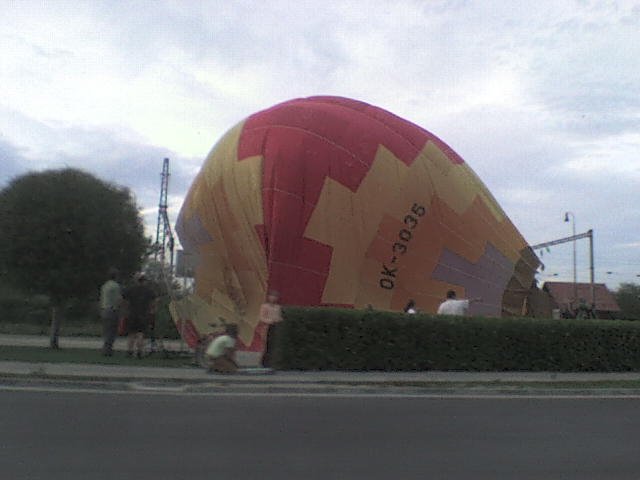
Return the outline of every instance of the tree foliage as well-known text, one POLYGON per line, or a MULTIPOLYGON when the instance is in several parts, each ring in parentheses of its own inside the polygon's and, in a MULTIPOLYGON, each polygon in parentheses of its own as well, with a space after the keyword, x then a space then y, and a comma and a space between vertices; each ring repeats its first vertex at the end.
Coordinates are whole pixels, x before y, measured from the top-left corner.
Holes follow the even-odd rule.
POLYGON ((136 204, 129 190, 103 181, 83 171, 68 168, 27 174, 13 180, 0 194, 0 271, 6 282, 30 293, 47 294, 56 305, 69 298, 95 295, 99 286, 105 279, 109 268, 115 267, 124 275, 132 274, 140 268, 148 243, 144 235, 143 226, 136 204))
POLYGON ((616 300, 621 310, 620 314, 621 318, 640 320, 640 285, 632 283, 622 283, 616 293, 616 300))

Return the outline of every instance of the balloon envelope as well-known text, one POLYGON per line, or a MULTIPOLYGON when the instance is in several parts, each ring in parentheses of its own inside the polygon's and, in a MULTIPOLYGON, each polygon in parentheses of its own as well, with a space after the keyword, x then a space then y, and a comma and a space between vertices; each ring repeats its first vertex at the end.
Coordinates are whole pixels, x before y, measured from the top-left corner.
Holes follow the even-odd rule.
POLYGON ((336 97, 314 97, 288 101, 252 115, 226 133, 213 148, 192 185, 175 226, 184 249, 197 257, 194 295, 174 305, 174 315, 189 333, 188 342, 211 327, 220 317, 239 325, 241 347, 251 350, 261 349, 263 333, 258 326, 258 312, 268 290, 278 291, 283 304, 340 306, 400 311, 411 298, 421 312, 435 312, 449 289, 460 297, 480 297, 483 301, 471 304, 471 314, 498 316, 520 314, 539 261, 485 186, 460 156, 433 134, 382 109, 358 101, 336 97))

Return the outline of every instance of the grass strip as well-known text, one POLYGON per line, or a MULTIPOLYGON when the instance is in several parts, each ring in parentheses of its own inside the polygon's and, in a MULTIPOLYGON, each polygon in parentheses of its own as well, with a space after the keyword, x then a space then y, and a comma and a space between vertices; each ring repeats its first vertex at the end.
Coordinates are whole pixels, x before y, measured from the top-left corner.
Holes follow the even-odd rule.
MULTIPOLYGON (((0 322, 0 334, 25 335, 35 335, 48 336, 51 328, 47 325, 43 325, 24 323, 0 322)), ((60 336, 79 336, 100 337, 102 334, 102 325, 90 322, 82 323, 67 322, 62 325, 60 336)))
POLYGON ((188 357, 175 355, 166 357, 162 352, 157 352, 139 359, 127 356, 125 352, 117 351, 110 357, 106 357, 98 350, 93 349, 71 348, 54 350, 49 348, 37 347, 9 346, 0 346, 0 361, 14 361, 38 363, 71 363, 149 367, 181 367, 193 365, 193 360, 188 357))

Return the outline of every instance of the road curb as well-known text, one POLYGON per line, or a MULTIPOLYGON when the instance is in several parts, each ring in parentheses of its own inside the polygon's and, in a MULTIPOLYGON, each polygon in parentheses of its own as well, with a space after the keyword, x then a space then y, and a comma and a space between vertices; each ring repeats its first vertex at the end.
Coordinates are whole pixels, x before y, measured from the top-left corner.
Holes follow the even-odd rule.
POLYGON ((439 397, 494 397, 498 396, 521 397, 534 396, 553 397, 597 396, 640 397, 640 387, 636 381, 603 381, 597 382, 571 381, 442 381, 416 381, 328 380, 313 378, 295 380, 264 375, 257 377, 246 376, 208 375, 203 372, 201 376, 189 378, 175 376, 145 375, 58 374, 47 372, 46 365, 35 364, 30 372, 0 372, 0 387, 10 388, 15 387, 25 388, 39 386, 47 386, 61 388, 105 389, 111 391, 138 393, 181 393, 210 395, 227 394, 256 394, 307 395, 322 394, 345 395, 409 395, 439 397))
POLYGON ((302 396, 315 397, 333 396, 360 397, 400 397, 466 399, 520 399, 533 398, 546 399, 605 398, 640 399, 640 389, 636 388, 539 388, 529 385, 518 388, 511 387, 499 388, 490 385, 467 388, 455 384, 417 387, 413 386, 323 384, 251 384, 211 382, 205 383, 188 383, 177 381, 158 381, 86 379, 69 379, 16 376, 12 377, 0 377, 0 390, 62 391, 103 394, 193 395, 200 396, 302 396))

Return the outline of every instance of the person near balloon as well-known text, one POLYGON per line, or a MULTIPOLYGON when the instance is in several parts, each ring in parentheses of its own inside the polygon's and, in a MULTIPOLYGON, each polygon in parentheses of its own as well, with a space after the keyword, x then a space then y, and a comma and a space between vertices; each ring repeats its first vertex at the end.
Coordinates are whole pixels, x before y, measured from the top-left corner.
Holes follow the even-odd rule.
POLYGON ((481 298, 467 299, 458 299, 455 290, 448 290, 445 301, 441 303, 437 311, 437 314, 442 315, 467 316, 470 303, 481 301, 481 298))
POLYGON ((228 324, 225 328, 225 334, 216 337, 209 345, 205 353, 208 365, 208 371, 227 374, 234 373, 238 370, 238 365, 235 356, 238 331, 237 325, 233 324, 228 324))
POLYGON ((108 279, 101 287, 100 292, 100 313, 103 324, 103 355, 108 356, 113 356, 113 345, 116 340, 119 315, 120 310, 123 299, 120 285, 117 281, 118 271, 113 268, 109 270, 108 279))
POLYGON ((142 358, 145 331, 149 328, 152 318, 152 314, 156 295, 152 289, 148 286, 145 275, 141 273, 138 275, 136 284, 126 289, 123 296, 127 304, 128 313, 126 325, 126 329, 128 334, 127 353, 128 356, 133 356, 134 350, 138 359, 142 358))
POLYGON ((416 304, 414 300, 410 299, 406 305, 403 310, 405 314, 416 314, 417 312, 416 304))
POLYGON ((266 328, 265 346, 261 361, 261 365, 266 368, 271 368, 275 334, 277 326, 282 320, 281 308, 278 302, 279 300, 279 294, 274 291, 270 291, 267 296, 266 302, 261 305, 259 313, 259 320, 266 328))

